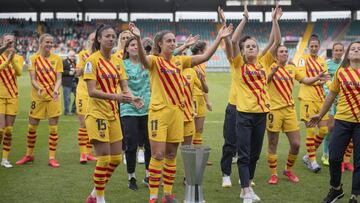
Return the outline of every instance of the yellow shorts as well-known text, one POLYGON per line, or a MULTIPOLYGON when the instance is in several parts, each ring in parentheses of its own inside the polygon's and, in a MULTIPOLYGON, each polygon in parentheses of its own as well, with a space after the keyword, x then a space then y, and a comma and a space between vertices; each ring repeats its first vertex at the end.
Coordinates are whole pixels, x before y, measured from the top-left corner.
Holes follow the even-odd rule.
POLYGON ((195 121, 193 120, 191 121, 185 121, 184 124, 184 135, 185 137, 189 136, 193 136, 195 133, 195 121))
POLYGON ((11 115, 17 115, 18 113, 18 108, 19 110, 18 103, 18 98, 0 98, 0 114, 11 115))
POLYGON ((98 119, 92 116, 87 116, 85 120, 86 127, 90 142, 93 140, 96 140, 102 142, 107 142, 112 143, 123 140, 123 136, 122 131, 120 125, 120 121, 118 118, 114 120, 98 119))
POLYGON ((297 131, 300 129, 299 127, 295 109, 293 106, 288 106, 290 107, 286 107, 279 109, 275 110, 271 110, 267 115, 267 119, 266 126, 267 130, 271 132, 278 132, 282 131, 283 132, 290 132, 297 131))
POLYGON ((78 115, 82 115, 85 116, 88 110, 89 102, 89 97, 85 96, 76 96, 76 107, 77 113, 78 115))
POLYGON ((30 109, 29 116, 36 119, 41 119, 52 118, 60 116, 62 113, 61 98, 59 98, 58 101, 51 100, 47 101, 42 100, 32 99, 30 109))
MULTIPOLYGON (((319 113, 321 109, 324 102, 318 102, 310 101, 300 100, 300 119, 303 121, 310 121, 311 117, 319 113)), ((328 120, 329 118, 328 114, 325 114, 325 115, 322 120, 328 120)))
POLYGON ((184 138, 184 113, 180 108, 176 106, 177 107, 166 107, 159 110, 149 110, 148 119, 148 129, 149 139, 153 141, 162 142, 178 143, 183 142, 184 138))
POLYGON ((195 96, 193 97, 194 99, 195 117, 205 117, 206 113, 206 105, 205 101, 204 96, 195 96))

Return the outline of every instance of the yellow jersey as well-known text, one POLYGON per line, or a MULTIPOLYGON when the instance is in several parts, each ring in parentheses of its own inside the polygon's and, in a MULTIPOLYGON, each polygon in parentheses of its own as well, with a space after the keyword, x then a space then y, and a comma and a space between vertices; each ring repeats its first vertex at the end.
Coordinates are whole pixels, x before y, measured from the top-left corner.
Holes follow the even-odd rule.
MULTIPOLYGON (((319 57, 314 58, 309 55, 304 55, 299 61, 298 67, 301 68, 304 73, 305 73, 306 77, 315 77, 321 73, 323 71, 327 72, 328 70, 327 64, 325 60, 321 57, 317 56, 319 57)), ((299 93, 298 98, 302 100, 319 102, 323 102, 325 99, 325 92, 323 86, 324 85, 316 85, 319 83, 315 83, 312 85, 301 84, 299 93)))
MULTIPOLYGON (((206 81, 206 63, 203 63, 198 65, 194 67, 193 67, 196 71, 200 72, 200 73, 205 79, 206 81)), ((204 94, 202 90, 201 84, 199 85, 195 85, 194 90, 194 96, 203 96, 204 94)))
POLYGON ((117 58, 122 60, 123 58, 124 51, 121 49, 122 50, 117 50, 114 54, 117 58))
MULTIPOLYGON (((124 62, 112 54, 110 60, 103 57, 100 51, 97 51, 90 56, 86 61, 86 64, 84 70, 84 80, 96 80, 96 89, 103 92, 113 94, 121 94, 120 81, 122 80, 126 80, 127 78, 123 63, 124 62)), ((94 98, 90 97, 89 102, 89 107, 87 115, 90 115, 96 118, 109 120, 113 120, 119 118, 118 106, 118 102, 114 100, 110 100, 94 98)))
POLYGON ((0 55, 0 98, 18 98, 18 86, 17 82, 16 77, 21 75, 22 73, 22 69, 24 61, 23 57, 17 54, 14 55, 12 60, 8 63, 8 59, 5 54, 1 54, 3 55, 0 55))
POLYGON ((165 107, 170 106, 179 106, 183 111, 185 107, 184 89, 184 85, 182 81, 182 71, 184 68, 191 67, 192 57, 190 56, 172 56, 169 62, 162 57, 151 55, 150 57, 151 63, 149 69, 150 80, 151 88, 151 95, 149 109, 155 110, 159 110, 165 107))
MULTIPOLYGON (((270 96, 270 109, 273 110, 280 109, 284 107, 291 106, 295 104, 294 100, 292 96, 292 92, 294 87, 294 79, 298 81, 301 81, 305 76, 303 72, 298 68, 293 65, 289 64, 285 65, 285 67, 281 66, 280 66, 275 74, 274 74, 272 79, 270 83, 268 83, 269 92, 270 96)), ((271 64, 271 69, 275 68, 279 65, 275 63, 271 64)))
POLYGON ((63 63, 61 57, 55 54, 51 53, 48 57, 44 57, 39 54, 40 53, 35 53, 30 57, 31 65, 28 70, 31 71, 35 72, 35 76, 36 82, 40 85, 43 90, 42 94, 41 95, 37 95, 37 91, 33 86, 32 89, 32 94, 31 94, 33 99, 48 100, 46 101, 52 100, 56 81, 57 81, 57 73, 62 73, 63 71, 63 63))
POLYGON ((228 58, 228 59, 230 66, 230 72, 231 82, 229 94, 228 101, 228 103, 232 105, 236 105, 236 95, 237 95, 236 91, 236 87, 235 83, 236 83, 234 75, 235 74, 234 71, 234 62, 232 58, 228 58))
MULTIPOLYGON (((78 86, 77 84, 76 94, 81 97, 88 97, 88 94, 87 87, 86 83, 83 78, 83 74, 79 77, 78 86)), ((78 57, 78 63, 76 64, 76 68, 79 69, 84 69, 85 65, 85 63, 87 59, 90 55, 90 51, 86 50, 83 50, 79 52, 78 57)))
POLYGON ((201 86, 201 83, 197 75, 196 71, 192 68, 188 68, 183 70, 182 75, 184 85, 185 101, 186 109, 185 107, 184 112, 185 118, 184 116, 184 121, 192 121, 194 116, 194 112, 193 97, 194 88, 196 85, 201 86))
POLYGON ((269 72, 271 64, 274 62, 274 58, 269 51, 255 64, 249 64, 244 62, 243 58, 239 53, 233 60, 233 64, 232 68, 234 69, 234 77, 236 89, 236 105, 237 111, 241 112, 256 113, 260 113, 269 112, 270 108, 270 100, 268 92, 267 81, 267 76, 269 72))
POLYGON ((335 72, 334 78, 329 88, 330 91, 338 93, 338 100, 337 104, 336 109, 335 119, 341 120, 349 122, 360 123, 360 70, 352 68, 351 66, 347 67, 348 68, 341 67, 335 72))

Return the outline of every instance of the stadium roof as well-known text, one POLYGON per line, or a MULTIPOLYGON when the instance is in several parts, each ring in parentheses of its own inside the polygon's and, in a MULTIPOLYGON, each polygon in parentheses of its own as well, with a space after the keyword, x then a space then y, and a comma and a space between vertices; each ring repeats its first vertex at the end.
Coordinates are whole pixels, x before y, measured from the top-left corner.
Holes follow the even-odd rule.
MULTIPOLYGON (((171 13, 177 11, 215 11, 218 5, 223 5, 226 11, 238 11, 243 9, 239 6, 226 7, 225 0, 2 0, 0 8, 0 12, 123 12, 158 13, 171 13)), ((360 0, 292 0, 292 6, 283 6, 285 11, 333 11, 337 10, 341 11, 346 10, 360 10, 360 0)), ((249 6, 249 11, 270 11, 270 6, 249 6)))

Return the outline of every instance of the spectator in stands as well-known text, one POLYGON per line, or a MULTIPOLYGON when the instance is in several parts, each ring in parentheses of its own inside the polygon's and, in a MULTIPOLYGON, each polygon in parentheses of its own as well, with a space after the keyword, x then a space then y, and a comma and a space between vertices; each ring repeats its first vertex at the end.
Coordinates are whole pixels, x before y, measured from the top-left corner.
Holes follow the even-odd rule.
POLYGON ((63 60, 64 70, 62 77, 62 81, 64 98, 64 115, 71 115, 76 112, 75 102, 73 102, 71 110, 70 107, 71 97, 71 93, 73 93, 75 98, 76 96, 76 87, 77 85, 75 81, 75 69, 76 65, 75 56, 75 52, 73 51, 69 51, 67 58, 63 60))

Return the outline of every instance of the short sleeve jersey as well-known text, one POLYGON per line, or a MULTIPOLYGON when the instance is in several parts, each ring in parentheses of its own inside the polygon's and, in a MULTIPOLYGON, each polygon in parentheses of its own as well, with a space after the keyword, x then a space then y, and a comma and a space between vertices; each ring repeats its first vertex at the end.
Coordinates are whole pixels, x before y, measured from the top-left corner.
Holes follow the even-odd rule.
POLYGON ((267 52, 264 56, 259 59, 256 64, 249 64, 244 62, 243 57, 239 54, 234 58, 232 59, 234 64, 233 67, 235 76, 234 77, 236 89, 236 107, 238 112, 258 113, 269 112, 270 108, 270 99, 268 91, 267 82, 267 77, 271 65, 274 61, 274 59, 270 52, 267 52))
MULTIPOLYGON (((328 70, 327 64, 323 58, 318 56, 319 57, 314 58, 309 55, 304 55, 299 61, 298 67, 302 69, 302 71, 304 71, 306 77, 315 77, 321 73, 323 71, 327 72, 328 70)), ((299 96, 298 94, 299 99, 308 101, 323 102, 325 99, 325 94, 324 89, 322 85, 307 85, 302 83, 300 87, 299 96)))
POLYGON ((127 77, 128 77, 128 86, 130 89, 133 95, 136 96, 141 97, 144 103, 144 106, 140 109, 135 108, 134 104, 122 103, 120 105, 120 116, 141 116, 146 115, 148 114, 148 110, 150 98, 150 90, 149 71, 145 69, 143 69, 142 63, 134 64, 128 59, 127 59, 123 61, 127 77))
MULTIPOLYGON (((114 56, 111 56, 110 60, 103 57, 99 50, 93 54, 86 60, 86 64, 84 70, 84 80, 96 80, 96 89, 103 92, 113 94, 121 94, 120 83, 121 80, 126 80, 127 78, 123 65, 123 62, 114 56)), ((113 120, 119 118, 118 106, 118 102, 113 100, 99 99, 90 97, 89 102, 89 107, 88 114, 96 118, 109 120, 113 120)))
MULTIPOLYGON (((76 94, 79 96, 84 97, 88 97, 88 94, 87 87, 86 83, 83 78, 83 76, 82 74, 79 78, 79 81, 77 87, 76 94)), ((78 55, 78 63, 76 64, 76 68, 80 69, 84 69, 85 65, 85 63, 87 59, 90 55, 90 51, 86 50, 82 50, 78 55)))
POLYGON ((184 116, 185 121, 192 121, 194 116, 194 115, 193 94, 195 86, 201 86, 201 83, 197 75, 196 71, 192 68, 186 68, 188 69, 184 69, 182 75, 184 86, 185 99, 186 107, 184 110, 184 116))
POLYGON ((191 67, 192 57, 190 56, 172 56, 171 61, 166 60, 162 57, 151 55, 150 58, 151 61, 149 70, 151 87, 151 95, 149 109, 158 110, 168 106, 179 106, 183 111, 185 107, 184 86, 182 80, 182 71, 184 67, 191 67))
MULTIPOLYGON (((270 109, 273 110, 279 109, 284 107, 291 106, 295 104, 292 94, 294 86, 294 80, 301 81, 305 76, 303 72, 298 68, 293 65, 289 64, 288 64, 284 66, 280 66, 275 74, 274 74, 272 79, 270 83, 268 83, 269 91, 270 95, 270 109)), ((275 62, 271 66, 271 70, 277 67, 278 66, 275 62)))
POLYGON ((40 96, 37 94, 37 90, 33 87, 32 88, 32 94, 31 94, 33 99, 47 100, 51 100, 53 96, 53 93, 57 79, 57 73, 62 73, 63 71, 63 63, 61 57, 55 54, 51 53, 48 57, 43 57, 38 53, 33 54, 30 59, 31 61, 31 67, 30 65, 29 71, 33 71, 35 72, 35 76, 36 82, 40 85, 43 90, 41 95, 40 96))
POLYGON ((24 61, 23 57, 19 55, 15 54, 12 59, 11 62, 8 62, 8 59, 5 54, 1 54, 0 57, 0 98, 18 98, 18 84, 16 78, 18 76, 22 74, 22 69, 24 61))
POLYGON ((341 67, 335 72, 334 78, 329 88, 330 91, 338 93, 338 101, 336 109, 335 119, 356 123, 360 123, 360 70, 352 68, 351 66, 347 67, 348 68, 341 67))

